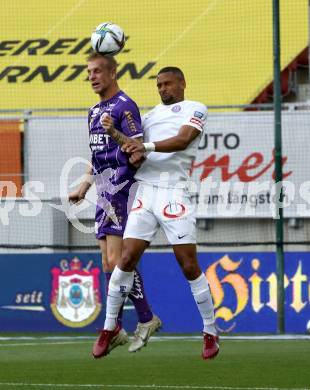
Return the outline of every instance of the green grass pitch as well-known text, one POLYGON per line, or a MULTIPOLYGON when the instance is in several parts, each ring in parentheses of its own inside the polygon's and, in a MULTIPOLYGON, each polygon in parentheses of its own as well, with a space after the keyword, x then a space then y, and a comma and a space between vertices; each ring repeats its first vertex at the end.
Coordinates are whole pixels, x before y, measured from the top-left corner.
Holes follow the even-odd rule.
POLYGON ((0 341, 0 390, 37 390, 96 389, 103 390, 150 389, 154 390, 167 389, 215 389, 220 390, 253 389, 310 389, 310 340, 221 340, 220 353, 216 359, 211 361, 203 361, 200 356, 202 342, 196 339, 177 340, 165 339, 150 341, 147 347, 135 354, 128 354, 126 346, 116 348, 109 356, 95 361, 91 356, 92 340, 71 339, 59 340, 50 340, 39 338, 34 340, 10 340, 0 341))

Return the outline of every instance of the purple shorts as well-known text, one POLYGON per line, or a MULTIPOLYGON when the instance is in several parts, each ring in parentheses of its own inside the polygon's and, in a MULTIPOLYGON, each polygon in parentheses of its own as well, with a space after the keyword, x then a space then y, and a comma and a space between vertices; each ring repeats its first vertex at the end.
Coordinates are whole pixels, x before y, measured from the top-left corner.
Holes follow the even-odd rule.
POLYGON ((137 186, 135 182, 131 181, 121 190, 114 194, 105 193, 98 199, 97 203, 95 219, 95 230, 97 239, 101 239, 108 235, 123 236, 129 212, 133 202, 137 186))

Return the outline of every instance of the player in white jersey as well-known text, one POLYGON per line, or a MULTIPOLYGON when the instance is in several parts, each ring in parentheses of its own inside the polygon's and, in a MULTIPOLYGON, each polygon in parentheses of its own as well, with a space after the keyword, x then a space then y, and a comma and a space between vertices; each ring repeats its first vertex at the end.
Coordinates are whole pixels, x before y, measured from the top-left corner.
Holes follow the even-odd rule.
MULTIPOLYGON (((214 357, 219 353, 218 339, 215 323, 213 304, 208 282, 198 263, 196 254, 195 209, 187 189, 190 167, 198 147, 199 141, 206 125, 207 113, 206 107, 201 103, 184 100, 185 81, 183 73, 179 68, 173 67, 162 68, 157 77, 157 86, 162 102, 143 117, 144 143, 134 140, 130 140, 123 146, 123 150, 130 154, 137 152, 149 152, 146 160, 136 173, 135 177, 139 184, 132 210, 129 215, 124 235, 122 255, 117 264, 110 279, 107 303, 106 321, 104 327, 106 336, 102 343, 103 352, 108 350, 116 328, 116 320, 119 308, 130 291, 133 283, 134 269, 143 253, 149 245, 159 227, 163 228, 168 240, 172 246, 177 260, 190 285, 193 296, 197 305, 203 321, 204 340, 202 354, 203 359, 209 359, 214 357)), ((138 329, 139 337, 134 340, 133 345, 136 351, 146 345, 149 338, 149 334, 138 329)), ((107 129, 113 127, 113 118, 107 117, 102 125, 107 129)))
MULTIPOLYGON (((163 186, 168 185, 174 187, 177 182, 189 180, 189 171, 191 163, 195 156, 203 130, 206 124, 207 114, 207 107, 200 103, 186 100, 177 103, 167 105, 163 104, 159 104, 142 118, 142 126, 144 130, 144 142, 155 142, 163 140, 169 137, 173 137, 177 136, 181 127, 184 126, 194 127, 198 132, 197 137, 192 140, 186 149, 177 151, 170 153, 164 153, 152 152, 148 154, 147 159, 137 172, 135 178, 139 181, 163 186), (169 182, 165 183, 163 172, 169 173, 169 182)), ((128 147, 128 151, 135 150, 134 146, 128 147)), ((138 149, 143 149, 139 146, 138 149)))

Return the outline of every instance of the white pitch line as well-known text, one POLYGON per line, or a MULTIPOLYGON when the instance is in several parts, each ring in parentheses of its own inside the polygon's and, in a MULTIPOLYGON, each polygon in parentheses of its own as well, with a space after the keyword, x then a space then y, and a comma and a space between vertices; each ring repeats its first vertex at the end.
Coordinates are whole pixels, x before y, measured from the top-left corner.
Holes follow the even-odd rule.
MULTIPOLYGON (((220 336, 220 340, 240 341, 269 340, 310 340, 310 335, 294 334, 286 334, 282 335, 268 335, 246 336, 220 336)), ((93 340, 97 337, 93 336, 48 336, 44 337, 22 336, 11 337, 0 337, 0 341, 19 341, 23 340, 28 341, 68 341, 93 340)), ((189 335, 187 336, 173 336, 164 335, 160 336, 152 336, 151 341, 181 340, 190 341, 197 340, 201 340, 202 336, 189 335)))
POLYGON ((0 337, 0 341, 22 340, 93 340, 95 336, 46 336, 42 337, 38 336, 8 336, 6 337, 0 337))
POLYGON ((57 345, 71 345, 84 344, 88 344, 90 343, 86 341, 82 341, 78 340, 79 341, 69 341, 49 342, 42 342, 26 343, 7 343, 1 344, 0 342, 0 349, 8 346, 12 347, 17 346, 17 347, 24 346, 40 346, 44 345, 48 346, 57 345))
MULTIPOLYGON (((0 350, 9 347, 38 346, 69 345, 88 344, 97 338, 89 336, 65 337, 55 337, 43 337, 39 338, 33 337, 15 337, 17 338, 9 337, 0 337, 0 350), (30 342, 14 342, 15 340, 24 340, 30 342), (13 342, 9 343, 1 343, 1 341, 13 341, 13 342)), ((234 337, 224 336, 220 338, 226 340, 242 342, 248 341, 269 340, 310 340, 310 336, 302 335, 296 335, 298 336, 291 335, 291 337, 275 336, 232 336, 234 337)), ((201 341, 202 337, 200 336, 155 336, 148 342, 155 342, 174 341, 172 340, 181 341, 185 341, 189 342, 194 341, 201 341)))
POLYGON ((124 388, 147 389, 189 389, 220 390, 310 390, 309 388, 289 388, 267 387, 244 387, 222 386, 202 386, 180 385, 160 385, 152 384, 148 385, 120 384, 64 384, 43 384, 35 383, 37 384, 25 383, 0 383, 0 387, 3 386, 17 386, 21 387, 25 386, 36 387, 50 387, 85 388, 99 388, 103 389, 110 388, 117 388, 121 389, 124 388))

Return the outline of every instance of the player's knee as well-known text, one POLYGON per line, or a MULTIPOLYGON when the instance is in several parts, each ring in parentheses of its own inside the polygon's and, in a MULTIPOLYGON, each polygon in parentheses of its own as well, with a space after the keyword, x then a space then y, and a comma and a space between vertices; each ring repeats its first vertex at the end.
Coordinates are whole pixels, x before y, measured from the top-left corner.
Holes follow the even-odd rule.
POLYGON ((198 265, 196 260, 194 258, 193 261, 187 261, 182 265, 182 269, 185 276, 188 280, 194 280, 200 276, 201 275, 201 271, 199 266, 198 265))
POLYGON ((112 248, 108 248, 106 257, 105 261, 105 265, 107 269, 106 273, 107 272, 112 272, 114 268, 118 262, 121 256, 121 250, 115 250, 112 248))
POLYGON ((103 271, 106 272, 113 272, 115 266, 117 262, 117 258, 116 258, 115 254, 109 256, 106 251, 103 253, 102 254, 102 263, 103 271))
POLYGON ((103 261, 102 263, 103 267, 103 272, 108 273, 114 272, 113 271, 115 267, 115 264, 113 263, 111 263, 107 261, 103 261))
POLYGON ((117 263, 119 259, 119 257, 113 256, 112 256, 108 258, 106 264, 107 272, 112 272, 117 264, 117 263))
POLYGON ((124 248, 122 252, 122 254, 120 262, 118 264, 120 268, 124 271, 129 272, 133 271, 135 268, 135 257, 131 251, 125 248, 124 248))

